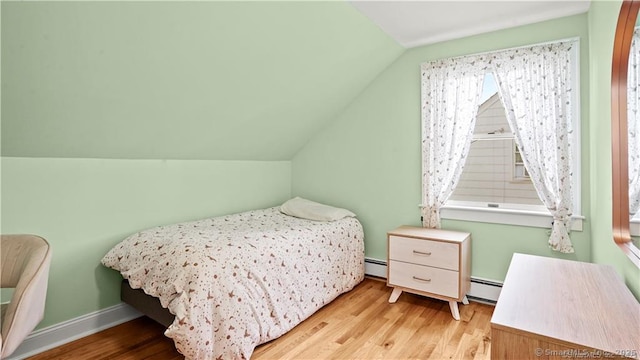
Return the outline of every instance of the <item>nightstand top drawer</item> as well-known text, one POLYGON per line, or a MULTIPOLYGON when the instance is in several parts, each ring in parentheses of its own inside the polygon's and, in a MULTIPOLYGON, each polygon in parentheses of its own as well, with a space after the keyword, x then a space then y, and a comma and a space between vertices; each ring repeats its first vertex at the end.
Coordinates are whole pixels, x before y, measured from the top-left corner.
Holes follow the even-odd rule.
POLYGON ((451 242, 462 242, 469 238, 471 233, 438 229, 434 229, 410 226, 401 226, 388 232, 388 236, 394 235, 398 236, 429 240, 429 239, 433 240, 451 242))
POLYGON ((389 240, 388 249, 389 259, 403 262, 430 266, 457 271, 459 270, 459 257, 460 245, 457 243, 437 241, 390 235, 389 240))

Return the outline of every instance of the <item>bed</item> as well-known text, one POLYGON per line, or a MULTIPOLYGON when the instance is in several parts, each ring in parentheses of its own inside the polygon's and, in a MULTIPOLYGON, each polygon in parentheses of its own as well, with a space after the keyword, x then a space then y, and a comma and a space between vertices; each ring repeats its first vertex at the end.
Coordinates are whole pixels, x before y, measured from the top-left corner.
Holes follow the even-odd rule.
POLYGON ((364 237, 361 224, 350 211, 295 198, 281 206, 148 229, 130 236, 111 249, 101 261, 104 265, 120 272, 125 280, 123 287, 123 299, 162 323, 170 323, 164 334, 173 339, 177 349, 187 359, 249 359, 257 345, 270 341, 282 335, 341 294, 350 290, 364 279, 364 237), (285 207, 297 201, 299 208, 296 214, 296 206, 285 207), (154 299, 150 304, 145 299, 150 296, 154 299))

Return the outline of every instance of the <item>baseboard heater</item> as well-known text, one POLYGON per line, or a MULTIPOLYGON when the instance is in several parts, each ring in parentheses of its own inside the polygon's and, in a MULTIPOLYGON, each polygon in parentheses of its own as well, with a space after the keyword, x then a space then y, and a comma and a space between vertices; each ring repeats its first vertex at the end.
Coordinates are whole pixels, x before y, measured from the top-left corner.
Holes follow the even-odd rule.
MULTIPOLYGON (((470 300, 490 304, 495 304, 497 301, 502 287, 502 283, 497 281, 471 276, 471 285, 470 290, 466 297, 470 300)), ((365 258, 365 275, 386 279, 387 275, 387 262, 382 260, 371 258, 365 258)))

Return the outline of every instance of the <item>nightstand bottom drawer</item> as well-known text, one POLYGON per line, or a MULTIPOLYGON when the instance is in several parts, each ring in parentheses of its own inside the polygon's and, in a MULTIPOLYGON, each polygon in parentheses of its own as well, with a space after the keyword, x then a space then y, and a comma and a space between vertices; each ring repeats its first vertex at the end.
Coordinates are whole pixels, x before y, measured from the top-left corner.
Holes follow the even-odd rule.
POLYGON ((388 286, 399 286, 439 295, 458 299, 459 283, 458 285, 459 276, 459 272, 449 270, 391 260, 388 265, 389 269, 388 286))

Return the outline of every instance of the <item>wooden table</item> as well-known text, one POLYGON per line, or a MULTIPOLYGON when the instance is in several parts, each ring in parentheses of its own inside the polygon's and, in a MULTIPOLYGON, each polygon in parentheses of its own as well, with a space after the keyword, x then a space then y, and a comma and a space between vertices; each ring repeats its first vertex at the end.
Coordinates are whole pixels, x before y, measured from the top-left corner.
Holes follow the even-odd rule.
POLYGON ((520 254, 514 254, 499 298, 491 320, 491 359, 527 359, 612 358, 617 357, 640 358, 640 305, 612 267, 603 265, 520 254))

